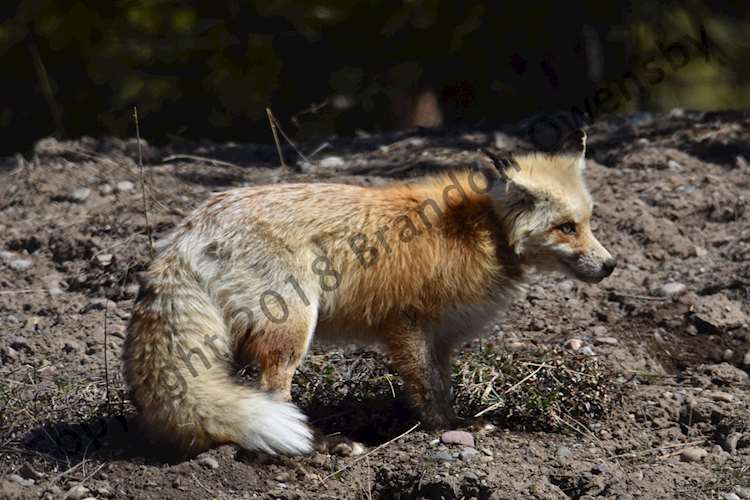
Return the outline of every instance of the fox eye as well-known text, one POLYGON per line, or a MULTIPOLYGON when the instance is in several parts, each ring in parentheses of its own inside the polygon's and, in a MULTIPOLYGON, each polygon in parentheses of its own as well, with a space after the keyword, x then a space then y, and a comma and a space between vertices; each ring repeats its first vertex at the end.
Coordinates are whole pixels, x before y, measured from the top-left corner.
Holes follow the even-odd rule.
POLYGON ((576 233, 576 226, 573 222, 568 222, 557 226, 557 229, 567 235, 575 235, 576 233))

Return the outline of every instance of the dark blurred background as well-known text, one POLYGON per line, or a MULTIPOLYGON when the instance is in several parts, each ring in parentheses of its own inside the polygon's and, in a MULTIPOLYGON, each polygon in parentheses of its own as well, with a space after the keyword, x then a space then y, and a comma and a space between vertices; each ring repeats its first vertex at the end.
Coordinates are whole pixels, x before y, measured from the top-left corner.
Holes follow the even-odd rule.
MULTIPOLYGON (((22 0, 3 2, 0 29, 0 60, 3 75, 0 102, 0 154, 28 150, 37 139, 48 136, 133 136, 132 107, 138 105, 144 137, 152 142, 206 139, 270 143, 272 139, 265 108, 270 107, 286 132, 298 141, 335 134, 346 135, 420 126, 481 127, 564 111, 573 119, 588 121, 603 113, 680 108, 714 109, 745 108, 750 104, 750 2, 744 0, 716 2, 684 1, 472 2, 425 0, 331 0, 309 1, 273 0, 215 0, 211 2, 22 0)), ((554 127, 562 123, 543 119, 540 124, 554 127)))

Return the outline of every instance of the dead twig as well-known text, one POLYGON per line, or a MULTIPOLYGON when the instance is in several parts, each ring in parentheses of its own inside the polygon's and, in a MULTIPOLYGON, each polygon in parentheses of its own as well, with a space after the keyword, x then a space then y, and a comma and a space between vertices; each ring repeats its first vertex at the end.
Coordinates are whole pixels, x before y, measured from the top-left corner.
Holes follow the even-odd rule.
POLYGON ((280 161, 280 165, 283 167, 286 167, 284 159, 280 142, 278 136, 275 118, 274 117, 269 107, 266 110, 270 126, 274 139, 280 161))
POLYGON ((664 301, 668 299, 667 297, 651 296, 642 295, 634 294, 629 294, 618 292, 610 291, 611 294, 616 297, 623 298, 627 298, 639 300, 654 301, 664 301))
POLYGON ((390 440, 378 446, 369 452, 364 454, 345 466, 330 474, 319 480, 323 483, 332 477, 350 468, 357 463, 375 453, 404 437, 412 432, 420 426, 422 422, 418 422, 416 424, 406 431, 390 440))
POLYGON ((187 154, 177 154, 168 156, 162 159, 162 162, 167 163, 175 161, 185 161, 185 160, 197 162, 202 162, 209 163, 215 166, 221 166, 233 168, 242 168, 242 166, 240 165, 225 161, 211 158, 187 154))
POLYGON ((138 146, 139 171, 142 195, 144 216, 149 244, 150 256, 152 260, 155 256, 153 239, 151 227, 149 220, 148 210, 148 206, 144 171, 142 155, 142 149, 137 108, 138 107, 133 107, 133 116, 135 124, 138 146))
POLYGON ((667 445, 659 446, 651 448, 637 452, 631 452, 614 455, 613 454, 612 458, 620 458, 627 457, 632 458, 663 450, 675 448, 682 448, 702 444, 705 442, 705 438, 700 440, 694 441, 686 443, 675 443, 667 445))
MULTIPOLYGON (((542 363, 539 367, 528 375, 505 391, 504 390, 503 395, 507 394, 511 392, 531 378, 544 368, 549 366, 545 363, 542 363)), ((488 412, 496 409, 502 405, 504 401, 500 401, 495 403, 474 415, 475 418, 479 417, 488 412)))

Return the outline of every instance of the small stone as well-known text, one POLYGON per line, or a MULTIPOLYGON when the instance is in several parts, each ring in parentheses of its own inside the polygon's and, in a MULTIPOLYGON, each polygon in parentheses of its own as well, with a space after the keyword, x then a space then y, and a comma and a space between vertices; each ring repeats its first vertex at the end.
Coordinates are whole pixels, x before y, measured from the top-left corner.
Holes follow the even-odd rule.
POLYGON ((451 453, 447 451, 436 451, 431 454, 430 457, 433 461, 442 462, 451 462, 455 461, 455 457, 451 453))
POLYGON ((722 446, 728 453, 733 454, 735 453, 741 436, 741 434, 737 432, 732 432, 727 435, 722 444, 722 446))
POLYGON ((130 181, 121 181, 116 184, 116 190, 119 192, 128 192, 132 191, 135 187, 134 183, 130 181))
POLYGON ((89 494, 90 490, 84 486, 79 484, 70 488, 65 495, 64 500, 83 500, 89 494))
POLYGON ((199 459, 198 463, 204 467, 210 469, 215 470, 219 468, 219 464, 217 460, 211 456, 207 456, 200 459, 199 459))
POLYGON ((602 337, 607 335, 608 331, 607 327, 606 327, 602 325, 598 325, 592 329, 592 334, 596 337, 602 337))
POLYGON ((656 290, 657 294, 661 296, 668 297, 673 297, 681 295, 687 291, 687 287, 683 283, 675 282, 671 282, 663 285, 656 290))
POLYGON ((328 461, 328 456, 322 453, 316 452, 312 455, 311 459, 312 463, 316 465, 321 466, 325 465, 328 461))
POLYGON ((585 346, 580 349, 580 351, 581 353, 587 356, 595 356, 596 354, 594 350, 589 346, 585 346))
POLYGON ((9 265, 11 268, 17 271, 25 271, 31 268, 33 264, 31 260, 27 259, 17 259, 10 262, 9 265))
POLYGON ((97 254, 96 257, 97 262, 103 267, 109 266, 112 262, 113 258, 113 254, 104 253, 102 254, 97 254))
POLYGON ((743 360, 743 364, 747 366, 750 366, 750 350, 745 353, 743 360))
POLYGON ((333 449, 332 454, 344 457, 348 457, 352 455, 353 450, 351 445, 345 442, 341 442, 336 445, 333 449))
POLYGON ((352 442, 351 446, 352 452, 351 451, 351 456, 358 456, 363 455, 366 449, 364 445, 362 443, 358 442, 352 442))
POLYGON ((288 472, 285 471, 278 474, 274 477, 274 480, 278 482, 288 482, 293 479, 292 475, 288 472))
POLYGON ((464 472, 463 476, 466 481, 473 482, 477 482, 479 481, 479 477, 475 472, 471 471, 468 471, 464 472))
POLYGON ((105 196, 110 194, 114 191, 113 190, 112 186, 108 184, 103 184, 98 188, 100 195, 105 196))
POLYGON ((680 454, 681 461, 686 462, 697 462, 702 460, 709 453, 704 449, 696 447, 688 447, 683 450, 680 454))
POLYGON ((729 393, 721 391, 716 391, 709 393, 709 397, 715 401, 718 401, 730 403, 734 400, 734 396, 729 393))
POLYGON ((620 342, 617 338, 613 337, 605 336, 607 337, 596 337, 593 341, 598 345, 616 345, 620 342))
POLYGON ((446 444, 456 444, 465 446, 474 447, 475 446, 474 439, 473 435, 469 432, 457 430, 454 430, 445 432, 441 435, 441 441, 446 444))
POLYGON ((741 498, 736 494, 732 492, 727 492, 729 493, 721 493, 723 499, 726 500, 741 500, 741 498))
POLYGON ((78 188, 71 193, 71 199, 76 202, 80 203, 85 201, 89 196, 91 191, 87 188, 78 188))
POLYGON ((481 453, 474 448, 470 447, 466 447, 461 450, 459 454, 459 458, 463 461, 468 462, 476 459, 479 455, 481 453))
POLYGON ((559 446, 556 453, 558 460, 564 460, 569 459, 572 455, 572 451, 569 447, 563 446, 559 446))
POLYGON ((741 499, 750 499, 750 487, 746 487, 738 485, 736 485, 733 489, 734 493, 738 495, 741 499))
POLYGON ((564 347, 573 351, 579 351, 583 345, 583 341, 580 339, 574 338, 570 338, 572 339, 568 339, 564 344, 564 347))
POLYGON ((23 464, 23 465, 19 471, 20 476, 26 479, 38 480, 43 478, 45 475, 37 471, 27 462, 23 464))
POLYGON ((591 472, 594 474, 603 474, 608 472, 609 470, 607 464, 603 463, 598 463, 591 468, 591 472))
POLYGON ((335 168, 344 166, 345 162, 342 158, 335 156, 330 156, 322 159, 319 163, 320 167, 327 168, 335 168))
POLYGON ((734 351, 731 349, 725 349, 722 354, 722 360, 725 361, 731 361, 734 355, 734 351))
POLYGON ((678 162, 672 159, 670 159, 667 163, 669 169, 677 171, 681 171, 685 168, 678 162))
POLYGON ((12 482, 16 483, 22 486, 30 486, 34 485, 35 481, 32 479, 26 479, 16 474, 11 474, 7 476, 7 479, 12 482))
POLYGON ((576 289, 576 283, 572 280, 565 280, 559 284, 559 289, 564 293, 570 293, 576 289))

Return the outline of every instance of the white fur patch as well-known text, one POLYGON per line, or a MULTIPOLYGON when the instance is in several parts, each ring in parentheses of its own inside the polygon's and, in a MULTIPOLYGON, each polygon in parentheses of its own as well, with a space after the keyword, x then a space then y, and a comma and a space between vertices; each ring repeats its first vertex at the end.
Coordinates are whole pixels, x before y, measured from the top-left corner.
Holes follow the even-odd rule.
POLYGON ((312 444, 313 434, 306 423, 307 418, 294 404, 277 400, 263 393, 258 393, 239 402, 239 409, 242 414, 241 419, 245 424, 245 428, 238 432, 239 444, 248 449, 256 449, 272 454, 280 453, 289 455, 306 454, 312 451, 312 444))

